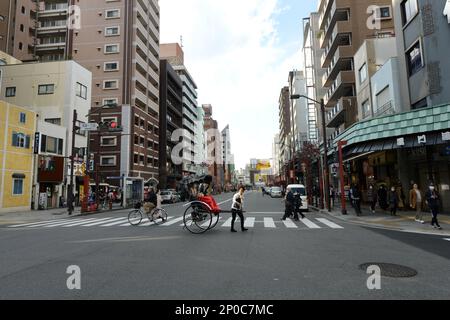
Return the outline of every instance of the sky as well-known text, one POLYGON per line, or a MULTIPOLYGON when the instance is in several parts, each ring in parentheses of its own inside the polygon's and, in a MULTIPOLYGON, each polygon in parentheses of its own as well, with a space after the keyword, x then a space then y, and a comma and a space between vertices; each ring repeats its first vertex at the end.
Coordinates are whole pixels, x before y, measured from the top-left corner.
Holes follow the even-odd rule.
POLYGON ((213 108, 213 118, 218 121, 220 130, 230 124, 231 148, 234 155, 237 169, 244 168, 251 158, 268 159, 272 157, 272 147, 274 136, 278 131, 278 101, 281 88, 287 85, 289 72, 295 69, 302 70, 302 19, 317 9, 317 0, 229 0, 225 1, 209 0, 159 0, 161 11, 161 43, 179 42, 182 35, 185 64, 198 86, 199 104, 211 104, 213 108))

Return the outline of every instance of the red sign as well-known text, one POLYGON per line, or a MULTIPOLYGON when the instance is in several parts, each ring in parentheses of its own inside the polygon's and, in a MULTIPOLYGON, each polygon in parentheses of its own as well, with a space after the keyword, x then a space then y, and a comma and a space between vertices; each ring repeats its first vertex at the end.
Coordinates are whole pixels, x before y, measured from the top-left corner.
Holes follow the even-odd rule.
POLYGON ((293 179, 295 178, 295 175, 293 170, 290 170, 290 178, 293 179))

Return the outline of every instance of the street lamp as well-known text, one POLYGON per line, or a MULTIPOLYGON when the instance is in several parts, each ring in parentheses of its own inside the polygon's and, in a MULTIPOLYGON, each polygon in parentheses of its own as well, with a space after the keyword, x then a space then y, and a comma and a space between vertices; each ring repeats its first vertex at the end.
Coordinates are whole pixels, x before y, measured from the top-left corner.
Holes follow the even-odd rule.
POLYGON ((321 115, 323 135, 324 157, 323 171, 325 176, 324 183, 325 183, 324 190, 325 195, 324 196, 328 211, 331 212, 330 196, 329 191, 329 184, 328 161, 328 149, 326 137, 325 108, 324 99, 321 99, 320 102, 316 100, 303 95, 295 94, 297 95, 291 95, 291 100, 297 100, 301 98, 304 98, 315 103, 319 104, 321 109, 321 115))

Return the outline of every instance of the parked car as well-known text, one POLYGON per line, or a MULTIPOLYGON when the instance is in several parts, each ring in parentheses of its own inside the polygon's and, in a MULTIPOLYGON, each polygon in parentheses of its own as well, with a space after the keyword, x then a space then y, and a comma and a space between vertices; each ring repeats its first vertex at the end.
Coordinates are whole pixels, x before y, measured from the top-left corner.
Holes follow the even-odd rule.
POLYGON ((176 199, 178 198, 179 200, 179 196, 177 196, 175 192, 170 190, 162 190, 161 193, 161 199, 162 203, 174 203, 178 201, 180 201, 176 199))
POLYGON ((272 187, 270 190, 270 196, 273 198, 282 198, 282 191, 280 187, 272 187))
POLYGON ((286 188, 290 188, 294 194, 294 196, 299 195, 302 201, 302 205, 300 208, 301 211, 306 212, 309 210, 308 207, 308 203, 306 187, 304 185, 298 184, 299 185, 294 184, 292 185, 290 185, 286 188))
POLYGON ((271 187, 266 187, 268 186, 264 187, 263 188, 263 193, 267 195, 271 195, 270 194, 271 187))

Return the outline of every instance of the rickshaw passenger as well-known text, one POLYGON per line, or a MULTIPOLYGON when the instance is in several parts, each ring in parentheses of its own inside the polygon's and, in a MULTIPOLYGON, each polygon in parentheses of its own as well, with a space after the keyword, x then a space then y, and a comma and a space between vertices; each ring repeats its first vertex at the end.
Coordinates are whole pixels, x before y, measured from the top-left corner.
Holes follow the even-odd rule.
POLYGON ((213 213, 219 213, 221 210, 212 196, 212 176, 209 175, 204 178, 203 182, 200 186, 198 197, 198 200, 204 202, 211 208, 213 213))

